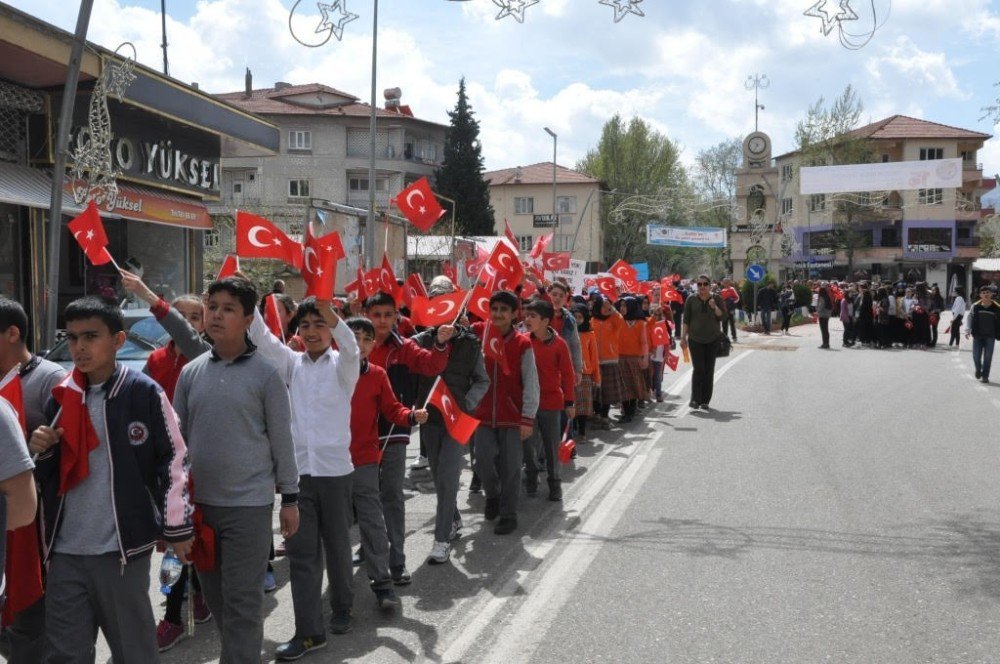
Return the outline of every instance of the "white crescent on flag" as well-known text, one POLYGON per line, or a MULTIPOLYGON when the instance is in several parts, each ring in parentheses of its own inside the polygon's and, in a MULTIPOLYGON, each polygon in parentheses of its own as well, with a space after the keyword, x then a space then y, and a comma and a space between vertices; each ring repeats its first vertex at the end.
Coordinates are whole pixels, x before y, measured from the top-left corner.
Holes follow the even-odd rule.
POLYGON ((453 422, 457 419, 455 414, 452 408, 453 404, 450 398, 445 394, 441 399, 443 413, 442 413, 449 422, 453 422))
POLYGON ((259 241, 258 236, 259 233, 269 231, 263 226, 258 225, 252 227, 249 231, 247 237, 248 241, 254 246, 260 248, 265 248, 274 243, 265 244, 259 241))
POLYGON ((501 267, 506 270, 510 272, 513 268, 509 263, 510 255, 504 252, 500 252, 498 255, 498 262, 501 267))
POLYGON ((310 257, 316 258, 318 259, 315 249, 311 247, 305 247, 304 254, 304 266, 306 271, 313 274, 317 274, 317 270, 311 267, 310 261, 310 257))
POLYGON ((499 337, 492 337, 489 342, 489 345, 492 352, 500 356, 501 352, 500 345, 500 341, 499 337))
POLYGON ((456 309, 456 304, 450 300, 445 300, 440 303, 447 306, 444 310, 439 310, 436 303, 427 308, 427 312, 435 316, 446 316, 451 314, 456 309))
POLYGON ((476 308, 483 311, 489 311, 489 297, 484 296, 479 298, 478 297, 476 304, 476 308))
POLYGON ((425 199, 423 192, 418 189, 415 189, 409 192, 405 198, 405 202, 408 207, 412 209, 416 208, 412 201, 413 198, 418 195, 423 202, 425 199))

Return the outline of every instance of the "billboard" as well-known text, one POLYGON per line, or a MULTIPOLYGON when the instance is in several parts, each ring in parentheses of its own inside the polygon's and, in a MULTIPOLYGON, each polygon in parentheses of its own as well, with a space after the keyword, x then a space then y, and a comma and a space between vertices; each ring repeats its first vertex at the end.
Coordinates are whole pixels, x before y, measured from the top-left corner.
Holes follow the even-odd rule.
POLYGON ((702 227, 676 227, 651 224, 647 226, 647 245, 698 248, 724 248, 727 244, 727 232, 725 228, 702 227))
POLYGON ((953 188, 961 187, 962 181, 962 158, 927 160, 833 166, 805 167, 800 168, 801 195, 848 193, 857 192, 953 188))

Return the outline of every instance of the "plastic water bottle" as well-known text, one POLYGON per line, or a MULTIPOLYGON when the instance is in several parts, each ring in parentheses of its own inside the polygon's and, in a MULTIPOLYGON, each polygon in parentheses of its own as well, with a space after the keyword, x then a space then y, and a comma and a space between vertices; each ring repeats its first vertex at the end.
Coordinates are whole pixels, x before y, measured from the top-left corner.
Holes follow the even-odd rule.
POLYGON ((183 570, 183 565, 173 552, 169 550, 164 555, 162 561, 159 575, 159 579, 161 586, 161 591, 164 595, 168 595, 173 587, 179 579, 183 570))

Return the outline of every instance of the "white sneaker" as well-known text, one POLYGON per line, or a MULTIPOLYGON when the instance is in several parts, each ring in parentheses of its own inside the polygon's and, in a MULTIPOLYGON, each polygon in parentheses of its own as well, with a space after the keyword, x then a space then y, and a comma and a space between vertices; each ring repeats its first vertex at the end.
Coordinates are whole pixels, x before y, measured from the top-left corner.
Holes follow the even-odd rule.
POLYGON ((410 469, 417 470, 424 469, 429 467, 429 463, 426 457, 421 455, 410 465, 410 469))
POLYGON ((449 537, 449 541, 453 541, 461 537, 461 532, 463 528, 463 525, 461 521, 453 521, 451 531, 449 537))
POLYGON ((431 552, 428 557, 427 562, 432 565, 448 563, 450 555, 450 543, 446 542, 439 542, 435 541, 432 548, 431 552))

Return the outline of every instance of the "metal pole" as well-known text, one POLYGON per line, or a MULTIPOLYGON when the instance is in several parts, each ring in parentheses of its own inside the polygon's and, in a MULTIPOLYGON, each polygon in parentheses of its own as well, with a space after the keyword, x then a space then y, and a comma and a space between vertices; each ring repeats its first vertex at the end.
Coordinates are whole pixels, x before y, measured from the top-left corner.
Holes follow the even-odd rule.
POLYGON ((365 240, 364 255, 369 268, 375 265, 376 238, 375 219, 376 195, 376 150, 377 110, 376 103, 378 31, 378 0, 373 1, 373 26, 372 49, 370 112, 370 155, 368 176, 369 186, 369 202, 365 230, 365 240))
POLYGON ((162 42, 161 46, 163 53, 163 70, 165 76, 169 76, 168 57, 167 49, 168 47, 166 31, 166 15, 165 4, 166 0, 161 0, 161 26, 162 42))
POLYGON ((558 215, 557 202, 557 134, 547 127, 543 130, 553 138, 553 174, 552 179, 553 191, 552 212, 556 222, 555 227, 555 232, 561 235, 561 222, 558 215))
POLYGON ((78 85, 83 53, 93 4, 93 0, 81 0, 76 29, 66 76, 57 130, 48 233, 48 269, 45 334, 45 346, 51 348, 55 341, 58 312, 58 299, 60 268, 63 188, 70 128, 78 85))

